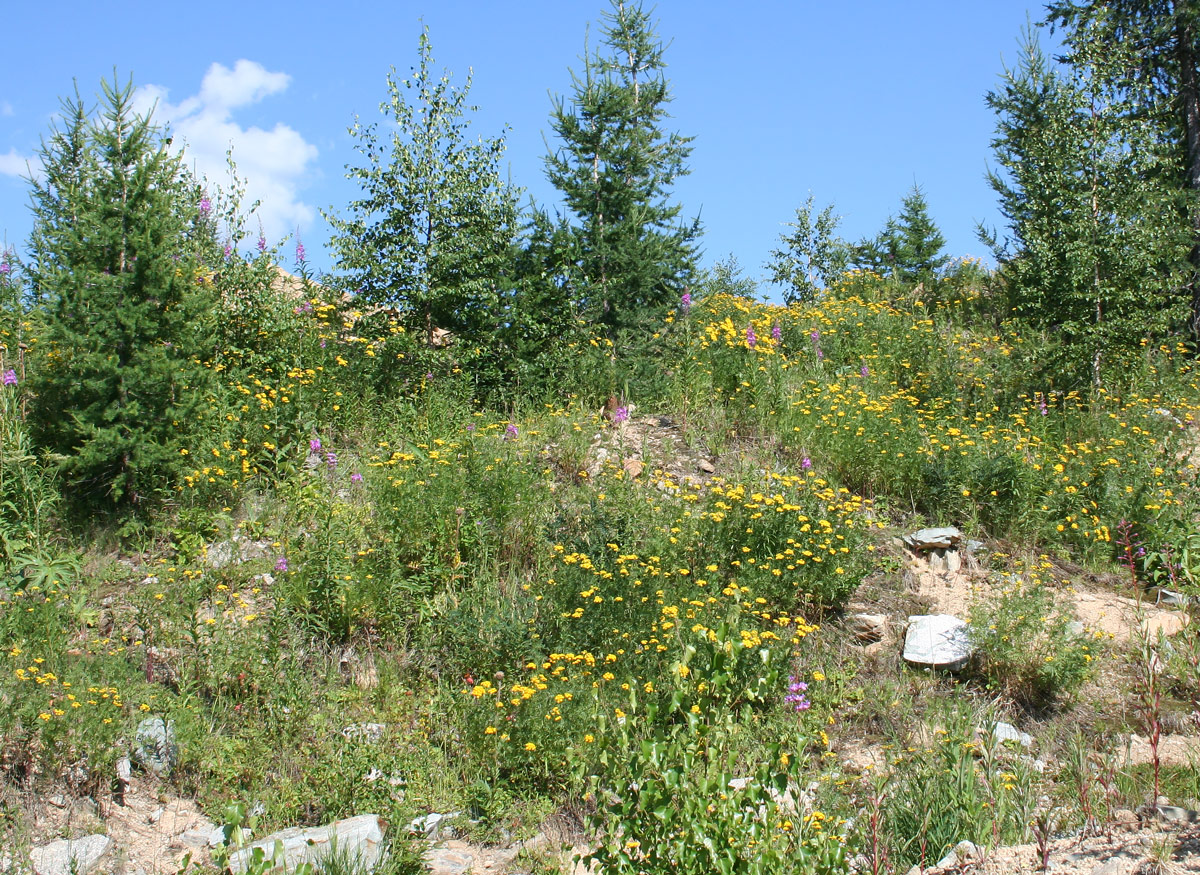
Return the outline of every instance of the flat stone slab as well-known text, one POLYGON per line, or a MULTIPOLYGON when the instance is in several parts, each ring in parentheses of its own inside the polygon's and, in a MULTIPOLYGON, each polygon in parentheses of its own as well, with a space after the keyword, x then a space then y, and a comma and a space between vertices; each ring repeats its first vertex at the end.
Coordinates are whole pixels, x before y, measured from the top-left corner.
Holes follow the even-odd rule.
POLYGON ((904 660, 915 667, 934 668, 949 671, 958 671, 965 668, 972 652, 967 623, 950 614, 910 616, 903 653, 904 660))
POLYGON ((963 536, 960 530, 955 527, 941 527, 922 529, 903 538, 904 543, 911 549, 917 552, 926 552, 938 549, 947 549, 957 546, 961 541, 963 536))
POLYGON ((230 856, 230 868, 235 875, 244 875, 255 848, 261 848, 270 859, 277 841, 283 846, 283 870, 290 872, 303 863, 316 864, 334 851, 338 856, 344 855, 361 868, 355 871, 370 871, 379 863, 382 851, 383 833, 381 821, 377 815, 367 814, 342 820, 320 827, 307 829, 296 827, 271 834, 230 856))
POLYGON ((32 849, 30 856, 34 872, 38 875, 83 875, 93 869, 113 844, 111 837, 97 834, 71 840, 59 840, 44 846, 32 849))

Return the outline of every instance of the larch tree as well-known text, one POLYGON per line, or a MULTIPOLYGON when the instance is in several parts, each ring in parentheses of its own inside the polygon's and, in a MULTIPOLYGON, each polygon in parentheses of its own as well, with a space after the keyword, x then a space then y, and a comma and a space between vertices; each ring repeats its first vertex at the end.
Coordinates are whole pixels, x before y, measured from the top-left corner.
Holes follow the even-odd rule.
POLYGON ((1119 95, 1131 120, 1155 126, 1156 134, 1177 151, 1174 173, 1157 181, 1158 186, 1173 188, 1184 194, 1192 239, 1188 257, 1192 274, 1181 290, 1189 299, 1192 337, 1200 337, 1200 1, 1187 0, 1054 0, 1047 4, 1047 22, 1064 30, 1065 60, 1072 65, 1090 52, 1089 46, 1102 45, 1110 55, 1103 82, 1104 88, 1119 95))
POLYGON ((1188 241, 1178 196, 1158 183, 1172 172, 1173 156, 1163 151, 1153 121, 1131 112, 1122 94, 1106 87, 1109 65, 1123 60, 1113 46, 1095 42, 1077 47, 1072 65, 1059 69, 1052 66, 1030 34, 1018 69, 1007 71, 1000 86, 986 97, 999 120, 993 146, 999 169, 988 174, 1009 227, 1005 241, 990 237, 999 258, 1013 316, 1050 332, 1058 350, 1057 377, 1068 384, 1101 386, 1107 365, 1138 346, 1143 338, 1164 332, 1181 315, 1178 266, 1186 263, 1188 241))

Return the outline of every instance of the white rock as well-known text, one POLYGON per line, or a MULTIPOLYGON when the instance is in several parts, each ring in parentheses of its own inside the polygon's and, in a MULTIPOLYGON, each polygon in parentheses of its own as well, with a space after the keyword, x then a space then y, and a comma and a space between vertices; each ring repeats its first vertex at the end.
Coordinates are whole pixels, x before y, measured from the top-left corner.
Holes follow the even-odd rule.
POLYGON ((303 863, 317 864, 334 850, 340 855, 344 854, 365 871, 373 869, 380 860, 383 840, 382 823, 377 815, 368 814, 338 821, 319 828, 293 828, 272 834, 231 855, 230 868, 234 875, 244 875, 255 848, 260 848, 270 857, 277 841, 283 845, 283 868, 290 872, 303 863))
POLYGON ((962 539, 962 532, 955 527, 940 527, 923 529, 904 537, 904 543, 916 552, 927 552, 936 549, 946 549, 957 546, 962 539))
POLYGON ((1031 735, 1017 729, 1009 723, 1003 722, 997 722, 993 728, 993 736, 998 740, 1002 742, 1010 741, 1018 743, 1027 748, 1031 746, 1033 740, 1031 735))
POLYGON ((59 840, 31 851, 31 861, 35 875, 83 875, 95 867, 112 845, 112 839, 105 835, 91 835, 79 839, 71 840, 59 840))
POLYGON ((960 842, 944 857, 937 864, 937 868, 948 869, 965 866, 982 858, 978 847, 971 842, 965 840, 960 842))
POLYGON ((343 728, 341 734, 348 740, 375 744, 381 740, 387 728, 386 724, 378 723, 355 723, 343 728))
POLYGON ((903 657, 909 664, 920 667, 929 667, 952 671, 958 671, 965 667, 972 653, 967 623, 950 614, 909 616, 909 628, 906 633, 903 657))
POLYGON ((178 762, 179 752, 173 721, 168 721, 160 717, 150 717, 141 721, 136 728, 134 739, 134 756, 143 767, 161 777, 168 776, 178 762))

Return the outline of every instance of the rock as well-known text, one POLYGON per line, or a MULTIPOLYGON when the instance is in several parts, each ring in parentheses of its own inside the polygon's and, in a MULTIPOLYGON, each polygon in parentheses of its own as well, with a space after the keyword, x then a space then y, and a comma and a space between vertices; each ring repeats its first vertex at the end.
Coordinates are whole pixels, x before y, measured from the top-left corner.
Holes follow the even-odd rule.
POLYGON ((231 541, 223 541, 207 546, 205 558, 210 568, 219 569, 226 567, 233 561, 235 550, 235 544, 231 541))
POLYGON ((1031 747, 1033 739, 1030 734, 1020 731, 1010 724, 1003 722, 997 722, 993 728, 992 733, 995 738, 1001 742, 1015 742, 1026 748, 1031 747))
POLYGON ((242 535, 238 534, 227 540, 214 543, 206 547, 205 559, 210 568, 219 569, 234 563, 241 563, 267 556, 271 549, 271 543, 266 541, 252 541, 242 535))
POLYGON ((47 798, 47 802, 54 807, 62 809, 67 807, 68 803, 66 796, 60 794, 56 794, 47 798))
POLYGON ((30 856, 34 872, 38 875, 83 875, 93 869, 113 844, 112 839, 104 835, 91 835, 79 839, 69 840, 60 840, 32 850, 30 856))
POLYGON ((1125 861, 1118 859, 1112 859, 1098 866, 1091 871, 1090 875, 1122 875, 1125 868, 1125 861))
POLYGON ((122 794, 132 779, 132 770, 130 760, 128 756, 123 756, 117 760, 115 767, 116 777, 122 794))
POLYGON ((432 813, 416 818, 409 823, 407 828, 409 832, 415 835, 422 835, 427 838, 436 840, 441 830, 447 826, 448 822, 460 816, 462 812, 452 812, 448 814, 432 813))
POLYGON ((387 728, 386 724, 376 723, 355 723, 342 729, 341 734, 348 740, 374 744, 381 740, 387 728))
POLYGON ((698 469, 706 473, 715 473, 716 469, 712 463, 705 459, 700 459, 695 463, 698 469))
POLYGON ((1136 830, 1140 828, 1140 821, 1136 813, 1129 809, 1120 808, 1113 811, 1113 825, 1119 829, 1132 830, 1136 830))
POLYGON ((972 653, 967 623, 951 615, 939 614, 911 616, 905 638, 903 657, 906 662, 917 667, 935 668, 947 671, 958 671, 965 667, 972 653))
POLYGON ((167 721, 161 717, 151 717, 143 720, 138 724, 134 738, 134 756, 142 766, 160 777, 167 777, 178 763, 179 751, 173 721, 167 721))
POLYGON ((1200 816, 1196 811, 1181 807, 1164 804, 1155 805, 1157 815, 1161 820, 1171 823, 1194 823, 1200 816))
POLYGON ((887 631, 887 616, 879 614, 857 613, 850 618, 850 628, 857 642, 861 644, 868 644, 883 640, 887 631))
POLYGON ((904 544, 915 552, 925 553, 938 549, 948 549, 957 546, 962 539, 962 532, 955 527, 944 527, 940 528, 923 529, 903 538, 904 544))
POLYGON ((981 859, 982 855, 979 849, 974 843, 965 840, 960 842, 944 857, 936 865, 939 869, 953 869, 963 867, 981 859))
POLYGON ((641 460, 631 458, 623 460, 623 468, 625 472, 630 478, 635 479, 643 473, 645 466, 641 460))
POLYGON ((1186 606, 1188 603, 1188 597, 1180 593, 1166 589, 1159 589, 1157 593, 1157 598, 1156 603, 1160 605, 1177 606, 1186 606))
POLYGON ((1181 612, 1174 612, 1161 611, 1146 619, 1142 624, 1145 633, 1152 639, 1156 639, 1160 631, 1166 637, 1172 637, 1183 629, 1188 624, 1188 618, 1186 614, 1181 612))
POLYGON ((962 564, 961 553, 957 550, 949 550, 945 552, 945 560, 946 570, 953 574, 961 570, 962 564))
POLYGON ((273 853, 276 842, 282 843, 284 868, 289 871, 302 863, 317 864, 332 851, 346 855, 355 866, 354 871, 371 871, 381 858, 383 836, 382 825, 378 815, 366 814, 342 820, 317 828, 293 828, 272 834, 231 855, 229 863, 231 872, 237 875, 245 873, 254 849, 261 848, 269 856, 273 853))

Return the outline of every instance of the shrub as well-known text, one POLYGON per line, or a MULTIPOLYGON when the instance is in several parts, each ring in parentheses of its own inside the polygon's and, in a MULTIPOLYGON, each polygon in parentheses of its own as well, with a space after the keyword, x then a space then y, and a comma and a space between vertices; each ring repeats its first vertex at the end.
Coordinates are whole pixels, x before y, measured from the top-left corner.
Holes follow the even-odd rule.
POLYGON ((1095 639, 1072 629, 1073 618, 1066 607, 1045 584, 1016 575, 1010 575, 1005 589, 996 597, 975 602, 970 611, 971 640, 974 646, 974 670, 987 685, 1021 706, 1042 707, 1072 696, 1089 676, 1093 667, 1095 639))

